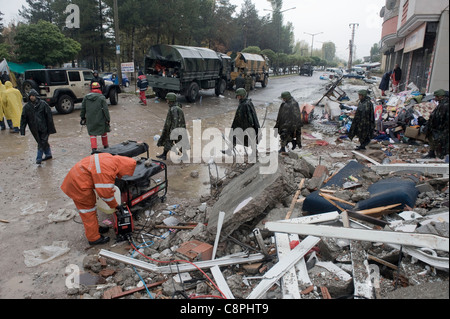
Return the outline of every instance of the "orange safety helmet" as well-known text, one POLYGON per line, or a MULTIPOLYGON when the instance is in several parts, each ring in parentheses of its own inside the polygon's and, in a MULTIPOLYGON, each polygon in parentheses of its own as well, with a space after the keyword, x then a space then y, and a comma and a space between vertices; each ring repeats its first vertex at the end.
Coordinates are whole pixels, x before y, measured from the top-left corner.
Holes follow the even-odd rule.
POLYGON ((91 85, 91 89, 100 89, 100 87, 101 87, 99 82, 93 82, 91 85))

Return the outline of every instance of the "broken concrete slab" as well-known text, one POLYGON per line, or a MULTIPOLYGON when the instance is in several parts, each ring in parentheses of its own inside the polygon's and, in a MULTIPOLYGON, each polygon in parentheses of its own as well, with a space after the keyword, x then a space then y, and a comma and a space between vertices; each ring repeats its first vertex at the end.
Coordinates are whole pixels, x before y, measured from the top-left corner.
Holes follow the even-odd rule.
POLYGON ((429 174, 449 175, 449 164, 410 164, 404 163, 406 164, 387 164, 373 165, 371 168, 375 171, 380 174, 393 172, 407 170, 411 170, 429 174))
POLYGON ((258 163, 246 170, 242 175, 236 177, 227 185, 223 189, 217 201, 209 212, 208 225, 207 229, 210 234, 214 235, 217 230, 217 225, 219 213, 224 210, 225 215, 222 227, 222 235, 226 236, 231 234, 244 223, 250 221, 264 213, 264 211, 273 207, 283 199, 294 192, 292 187, 293 183, 289 180, 293 177, 287 174, 284 164, 279 163, 277 171, 273 174, 260 174, 260 164, 258 163))

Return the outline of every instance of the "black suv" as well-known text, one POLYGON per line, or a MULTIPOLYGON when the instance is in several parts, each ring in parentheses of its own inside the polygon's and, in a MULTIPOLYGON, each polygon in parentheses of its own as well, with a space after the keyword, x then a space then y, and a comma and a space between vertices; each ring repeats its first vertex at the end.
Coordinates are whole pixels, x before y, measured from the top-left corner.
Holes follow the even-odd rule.
MULTIPOLYGON (((90 91, 90 84, 93 77, 93 70, 82 68, 76 68, 72 69, 35 69, 25 71, 25 79, 22 86, 25 97, 31 89, 35 89, 40 94, 41 98, 47 102, 51 107, 55 107, 58 112, 64 114, 68 114, 73 112, 75 103, 80 103, 83 99, 90 91)), ((105 87, 103 91, 104 96, 110 99, 110 103, 115 106, 118 102, 118 95, 121 91, 120 86, 105 80, 105 87)))

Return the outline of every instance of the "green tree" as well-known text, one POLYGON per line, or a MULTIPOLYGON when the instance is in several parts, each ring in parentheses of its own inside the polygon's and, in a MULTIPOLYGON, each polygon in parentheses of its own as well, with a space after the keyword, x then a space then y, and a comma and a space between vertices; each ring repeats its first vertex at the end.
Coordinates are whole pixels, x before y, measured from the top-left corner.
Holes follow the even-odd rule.
POLYGON ((322 52, 324 60, 329 61, 333 61, 333 60, 335 57, 336 51, 336 47, 334 43, 332 42, 324 42, 322 46, 322 52))
POLYGON ((375 43, 370 50, 370 58, 371 62, 380 62, 381 60, 381 53, 380 48, 379 48, 377 43, 375 43))
POLYGON ((22 9, 19 11, 19 15, 25 19, 29 23, 36 23, 40 20, 47 21, 51 23, 56 22, 58 13, 53 7, 55 0, 26 0, 27 6, 22 5, 22 9))
POLYGON ((14 39, 17 46, 18 59, 23 62, 26 62, 32 60, 47 66, 59 64, 69 61, 75 57, 81 49, 81 47, 79 43, 72 39, 65 37, 59 29, 55 25, 45 21, 41 20, 37 23, 28 25, 23 24, 18 26, 16 35, 14 39))

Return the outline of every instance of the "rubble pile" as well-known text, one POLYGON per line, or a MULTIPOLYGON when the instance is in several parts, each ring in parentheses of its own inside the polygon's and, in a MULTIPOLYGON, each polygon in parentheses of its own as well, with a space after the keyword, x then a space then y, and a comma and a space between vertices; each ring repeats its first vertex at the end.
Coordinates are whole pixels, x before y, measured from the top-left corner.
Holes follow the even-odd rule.
MULTIPOLYGON (((337 165, 331 161, 317 165, 303 149, 280 157, 280 168, 276 175, 263 180, 256 180, 255 172, 257 164, 242 165, 229 170, 217 189, 208 196, 202 196, 196 205, 167 208, 165 203, 159 203, 140 216, 130 243, 125 241, 114 245, 106 251, 93 252, 84 259, 84 272, 95 279, 67 291, 70 298, 129 298, 176 299, 222 298, 251 299, 318 299, 341 298, 388 299, 401 290, 433 284, 446 287, 448 296, 448 169, 441 174, 432 174, 415 170, 395 170, 378 173, 370 162, 356 154, 337 165), (417 194, 414 205, 387 206, 366 214, 356 205, 372 199, 371 186, 393 178, 414 183, 417 194), (428 238, 415 238, 412 243, 386 239, 384 235, 396 232, 418 235, 427 234, 447 242, 447 249, 428 247, 428 238), (313 214, 304 210, 305 202, 318 192, 332 202, 335 209, 313 214), (360 239, 349 238, 339 233, 349 227, 367 232, 367 236, 360 239), (282 232, 269 230, 274 226, 298 227, 299 233, 282 232), (361 166, 358 174, 344 175, 348 163, 361 166), (342 185, 329 184, 341 174, 342 185), (318 228, 323 236, 317 236, 307 233, 318 228), (252 180, 260 186, 252 188, 252 180), (351 209, 339 210, 347 204, 351 209), (221 213, 220 206, 229 214, 221 213)), ((419 290, 414 290, 405 298, 426 298, 419 290)), ((375 141, 375 149, 384 145, 375 141)))

